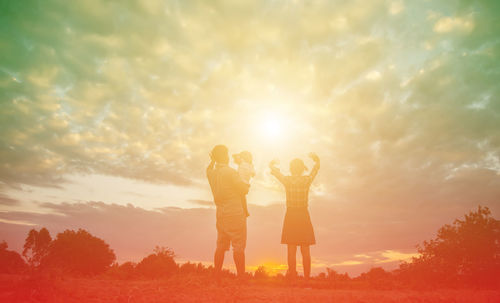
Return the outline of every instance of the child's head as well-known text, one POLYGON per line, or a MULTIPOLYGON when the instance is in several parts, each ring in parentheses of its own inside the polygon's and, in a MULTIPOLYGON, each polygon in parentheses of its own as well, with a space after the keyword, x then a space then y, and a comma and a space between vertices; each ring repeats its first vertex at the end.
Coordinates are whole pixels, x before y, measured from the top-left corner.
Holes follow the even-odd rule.
POLYGON ((234 162, 238 165, 240 165, 242 163, 242 159, 240 155, 241 154, 233 154, 233 156, 234 162))
POLYGON ((246 162, 252 164, 252 156, 250 152, 246 151, 242 151, 242 152, 233 155, 234 161, 238 165, 242 163, 242 162, 246 162))
POLYGON ((248 151, 242 151, 240 154, 240 158, 244 161, 248 163, 252 164, 253 158, 252 159, 252 154, 248 151))
POLYGON ((300 176, 305 172, 303 171, 307 171, 307 168, 304 163, 301 159, 295 158, 290 163, 290 171, 293 176, 300 176))

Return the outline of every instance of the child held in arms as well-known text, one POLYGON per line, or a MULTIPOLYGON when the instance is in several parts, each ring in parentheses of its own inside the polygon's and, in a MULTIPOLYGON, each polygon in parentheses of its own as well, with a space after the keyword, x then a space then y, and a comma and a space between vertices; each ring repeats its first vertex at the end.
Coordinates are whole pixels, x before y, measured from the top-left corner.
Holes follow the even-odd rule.
MULTIPOLYGON (((250 179, 255 176, 255 171, 252 162, 252 154, 247 151, 243 151, 238 154, 233 154, 234 161, 238 166, 237 170, 242 181, 250 186, 250 179)), ((243 195, 242 198, 243 208, 247 217, 250 215, 248 211, 246 195, 243 195)))

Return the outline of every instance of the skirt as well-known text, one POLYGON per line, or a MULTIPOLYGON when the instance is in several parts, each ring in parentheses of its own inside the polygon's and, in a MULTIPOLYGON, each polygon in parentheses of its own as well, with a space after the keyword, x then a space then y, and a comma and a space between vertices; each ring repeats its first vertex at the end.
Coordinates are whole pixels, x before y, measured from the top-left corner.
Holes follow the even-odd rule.
POLYGON ((281 240, 281 244, 300 245, 311 245, 315 244, 315 237, 314 232, 309 213, 307 207, 291 207, 287 209, 284 220, 281 240))

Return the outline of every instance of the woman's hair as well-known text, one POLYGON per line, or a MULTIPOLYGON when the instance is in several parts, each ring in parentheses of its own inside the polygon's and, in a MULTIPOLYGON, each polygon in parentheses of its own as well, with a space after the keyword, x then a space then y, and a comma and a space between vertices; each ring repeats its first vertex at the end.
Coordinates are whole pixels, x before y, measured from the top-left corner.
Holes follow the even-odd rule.
POLYGON ((302 160, 298 158, 294 158, 290 163, 290 171, 292 175, 302 175, 303 172, 308 170, 307 169, 307 168, 302 160))

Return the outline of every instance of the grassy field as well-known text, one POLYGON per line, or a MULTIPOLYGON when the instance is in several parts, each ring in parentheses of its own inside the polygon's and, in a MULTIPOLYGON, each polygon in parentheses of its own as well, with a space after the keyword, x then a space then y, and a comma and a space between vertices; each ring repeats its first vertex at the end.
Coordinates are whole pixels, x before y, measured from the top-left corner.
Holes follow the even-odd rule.
POLYGON ((493 303, 500 302, 500 291, 472 290, 440 290, 426 291, 404 290, 356 290, 324 289, 316 288, 313 284, 297 283, 293 284, 276 285, 255 281, 238 282, 232 279, 223 280, 218 283, 210 280, 197 277, 189 277, 164 280, 130 281, 103 279, 47 278, 32 278, 24 276, 16 276, 2 275, 0 279, 0 302, 314 302, 414 302, 489 302, 493 303))

